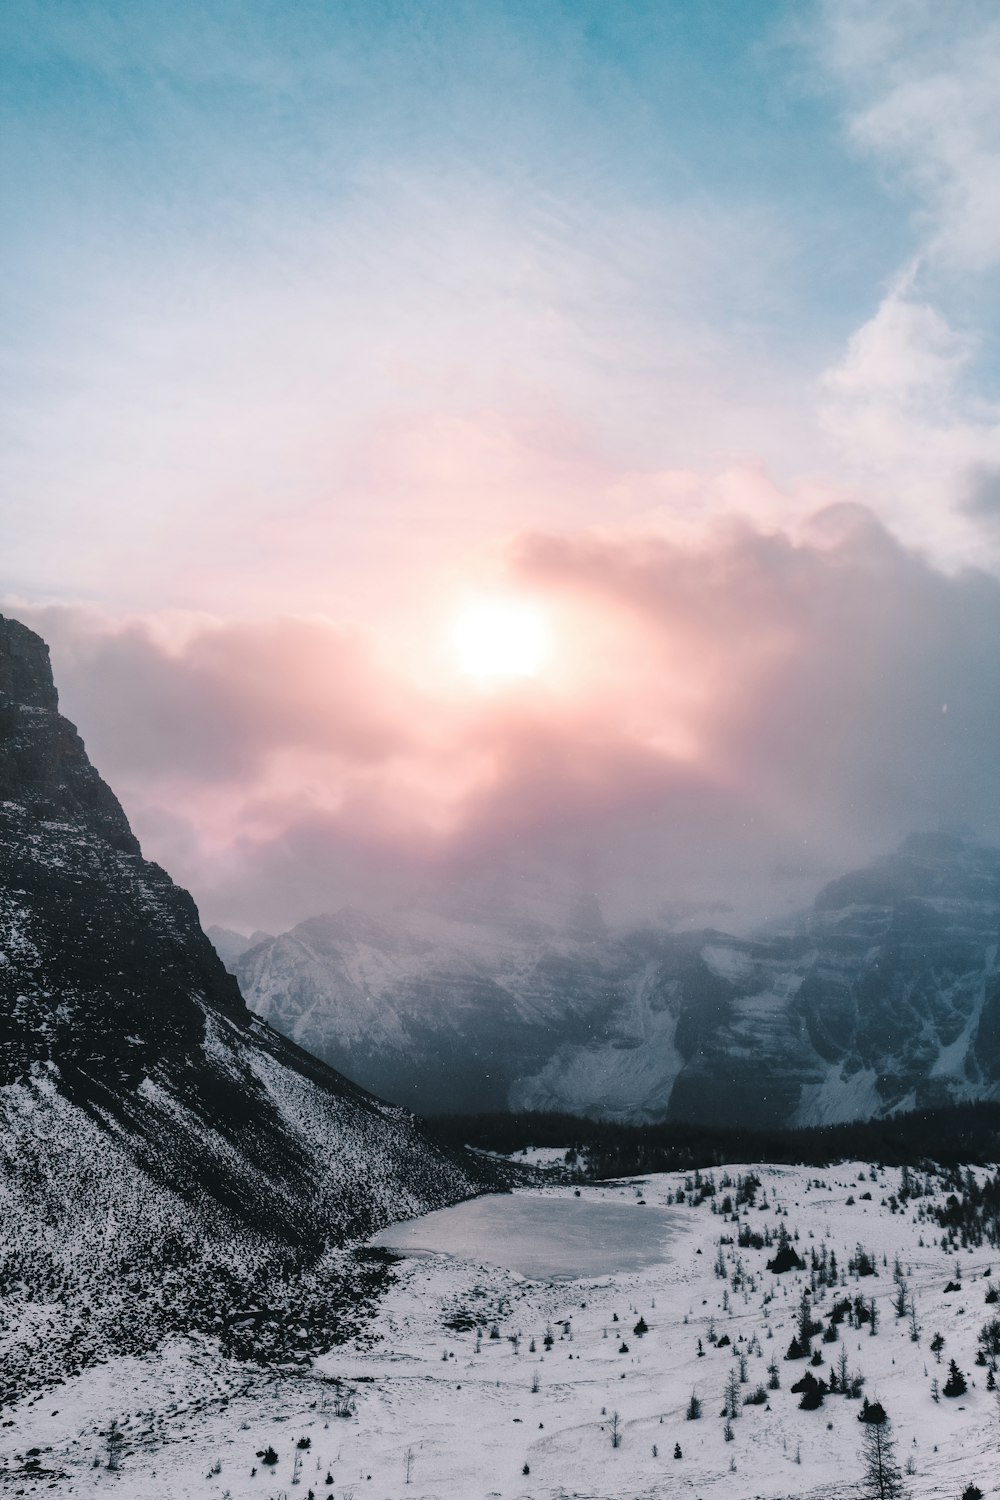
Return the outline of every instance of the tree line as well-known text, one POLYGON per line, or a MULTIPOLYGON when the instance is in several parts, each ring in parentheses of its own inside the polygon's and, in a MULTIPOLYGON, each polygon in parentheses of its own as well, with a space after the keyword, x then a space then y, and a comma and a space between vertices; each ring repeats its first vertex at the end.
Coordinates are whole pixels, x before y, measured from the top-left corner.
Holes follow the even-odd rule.
POLYGON ((582 1178, 605 1178, 752 1161, 821 1166, 837 1160, 864 1160, 891 1166, 949 1165, 1000 1162, 1000 1102, 979 1102, 915 1111, 887 1118, 800 1129, 745 1129, 737 1127, 712 1127, 673 1120, 637 1125, 554 1112, 516 1112, 434 1116, 426 1123, 437 1137, 451 1145, 467 1145, 512 1156, 531 1148, 554 1147, 564 1151, 566 1168, 582 1178))

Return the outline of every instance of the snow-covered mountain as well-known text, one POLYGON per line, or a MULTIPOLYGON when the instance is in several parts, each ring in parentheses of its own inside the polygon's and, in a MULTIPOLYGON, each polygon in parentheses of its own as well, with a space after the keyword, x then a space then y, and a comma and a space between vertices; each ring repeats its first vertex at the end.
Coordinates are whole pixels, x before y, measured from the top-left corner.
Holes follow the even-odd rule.
POLYGON ((206 934, 228 971, 232 974, 234 965, 243 954, 259 943, 269 941, 273 938, 273 934, 262 930, 255 931, 249 937, 235 930, 218 925, 212 925, 205 928, 206 934))
POLYGON ((493 1178, 481 1161, 445 1151, 428 1139, 407 1111, 376 1099, 288 1041, 251 1012, 201 929, 193 900, 143 857, 119 803, 91 765, 75 729, 60 715, 44 642, 18 622, 0 618, 0 1214, 5 1230, 0 1267, 0 1403, 5 1373, 42 1357, 56 1361, 91 1340, 99 1305, 112 1308, 119 1348, 199 1318, 222 1320, 234 1299, 254 1299, 290 1258, 301 1266, 333 1244, 481 1190, 493 1178))
POLYGON ((1000 1097, 1000 851, 967 838, 915 834, 895 854, 827 886, 794 933, 744 939, 716 931, 674 933, 652 928, 609 935, 596 912, 531 922, 499 910, 491 916, 479 900, 441 912, 414 905, 380 921, 353 910, 311 919, 282 936, 250 946, 233 964, 247 1002, 278 1029, 371 1088, 430 1112, 506 1107, 564 1110, 639 1120, 670 1116, 714 1123, 813 1124, 963 1098, 1000 1097))
POLYGON ((376 1091, 423 1111, 504 1108, 514 1080, 541 1067, 560 1043, 571 1039, 585 1045, 611 1006, 624 1003, 634 962, 597 927, 591 932, 579 911, 566 918, 568 929, 555 929, 518 911, 501 910, 490 923, 476 904, 460 910, 413 907, 385 921, 352 909, 306 921, 279 937, 248 949, 232 966, 252 1006, 276 1028, 376 1091))

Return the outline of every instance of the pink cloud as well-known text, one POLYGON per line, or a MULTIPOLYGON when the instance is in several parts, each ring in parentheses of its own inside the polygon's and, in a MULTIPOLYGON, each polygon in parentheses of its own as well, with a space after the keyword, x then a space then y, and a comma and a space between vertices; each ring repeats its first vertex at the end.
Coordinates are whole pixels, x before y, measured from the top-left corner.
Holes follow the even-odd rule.
POLYGON ((68 610, 24 616, 50 638, 65 708, 79 720, 97 763, 120 792, 150 852, 193 888, 209 918, 273 927, 354 899, 384 904, 432 873, 495 864, 575 876, 585 869, 617 912, 639 915, 674 899, 725 899, 751 917, 809 894, 819 879, 885 847, 914 828, 961 822, 988 836, 1000 836, 994 769, 1000 714, 995 642, 1000 638, 1000 582, 973 570, 951 576, 901 545, 862 507, 841 505, 818 513, 797 535, 733 521, 697 538, 550 531, 519 536, 508 553, 505 585, 544 602, 558 639, 550 677, 486 695, 427 673, 419 682, 366 638, 317 619, 252 623, 189 621, 171 639, 162 622, 115 623, 68 610))

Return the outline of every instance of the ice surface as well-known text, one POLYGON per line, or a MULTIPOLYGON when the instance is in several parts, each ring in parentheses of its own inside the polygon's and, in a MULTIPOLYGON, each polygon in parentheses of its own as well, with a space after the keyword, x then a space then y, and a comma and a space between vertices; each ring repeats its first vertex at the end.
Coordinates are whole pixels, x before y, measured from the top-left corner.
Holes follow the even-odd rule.
POLYGON ((677 1211, 650 1207, 636 1197, 609 1200, 519 1191, 515 1194, 488 1195, 384 1229, 371 1243, 407 1252, 430 1251, 490 1265, 500 1265, 531 1278, 573 1279, 641 1269, 664 1259, 677 1211))

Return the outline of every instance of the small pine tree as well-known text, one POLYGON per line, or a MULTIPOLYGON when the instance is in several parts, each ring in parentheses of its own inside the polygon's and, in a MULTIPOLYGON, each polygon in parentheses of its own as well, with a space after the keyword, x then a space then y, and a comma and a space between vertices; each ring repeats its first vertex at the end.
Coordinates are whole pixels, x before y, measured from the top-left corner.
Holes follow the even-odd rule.
POLYGON ((113 1419, 106 1434, 107 1450, 107 1468, 112 1471, 116 1471, 120 1467, 121 1455, 124 1442, 124 1438, 118 1423, 117 1419, 113 1419))
POLYGON ((811 1340, 813 1328, 812 1310, 808 1291, 803 1291, 800 1301, 797 1318, 797 1341, 803 1356, 808 1355, 811 1350, 811 1340))
POLYGON ((702 1404, 695 1392, 692 1392, 686 1411, 686 1420, 699 1420, 702 1414, 702 1404))
POLYGON ((944 1395, 948 1397, 955 1397, 965 1394, 967 1390, 967 1383, 965 1377, 958 1367, 956 1362, 953 1358, 949 1364, 949 1371, 948 1378, 943 1388, 944 1395))
POLYGON ((881 1422, 867 1421, 863 1427, 862 1455, 865 1471, 859 1494, 865 1500, 904 1500, 906 1493, 903 1477, 895 1457, 890 1423, 887 1416, 881 1422))

